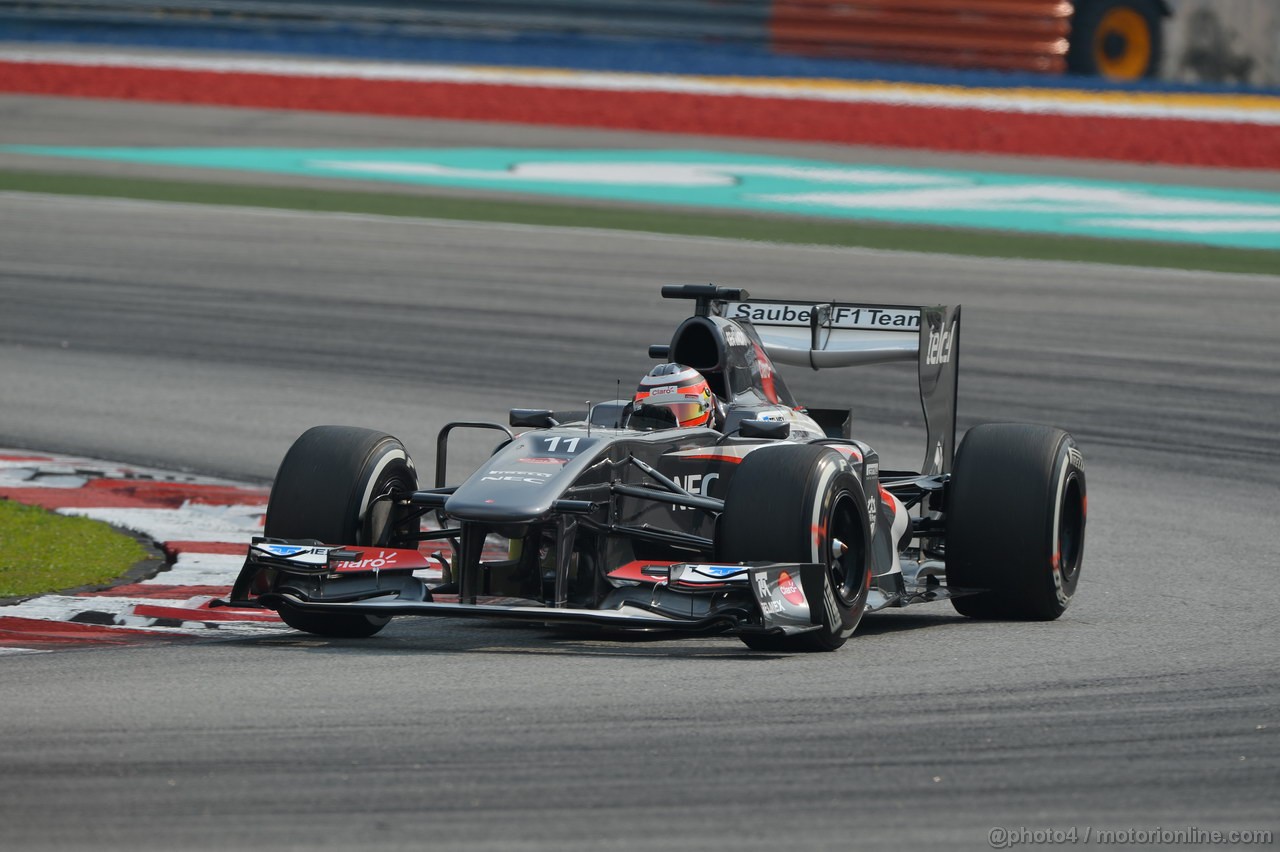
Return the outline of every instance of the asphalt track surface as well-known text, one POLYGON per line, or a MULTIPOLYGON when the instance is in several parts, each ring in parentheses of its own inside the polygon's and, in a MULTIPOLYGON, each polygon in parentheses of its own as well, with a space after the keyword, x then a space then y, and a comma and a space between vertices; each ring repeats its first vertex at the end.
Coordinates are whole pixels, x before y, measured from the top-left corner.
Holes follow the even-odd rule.
MULTIPOLYGON (((1076 601, 1062 620, 1050 624, 972 623, 941 603, 872 617, 839 653, 788 657, 748 653, 735 639, 616 641, 490 624, 398 620, 375 639, 351 642, 289 637, 0 658, 0 847, 16 849, 745 849, 988 848, 989 829, 1275 829, 1280 772, 1280 632, 1275 615, 1278 561, 1269 544, 1280 459, 1273 426, 1280 403, 1280 278, 972 259, 548 229, 13 195, 0 197, 0 444, 79 452, 265 481, 295 434, 321 421, 376 426, 400 435, 427 469, 435 428, 450 418, 501 418, 507 407, 605 398, 646 371, 645 345, 665 340, 686 307, 655 298, 661 283, 716 281, 771 296, 963 303, 961 425, 1006 418, 1059 424, 1076 433, 1086 454, 1091 501, 1085 569, 1076 601)), ((797 395, 815 405, 852 404, 862 433, 885 448, 889 464, 915 465, 922 450, 911 374, 887 366, 855 373, 787 374, 797 395)))

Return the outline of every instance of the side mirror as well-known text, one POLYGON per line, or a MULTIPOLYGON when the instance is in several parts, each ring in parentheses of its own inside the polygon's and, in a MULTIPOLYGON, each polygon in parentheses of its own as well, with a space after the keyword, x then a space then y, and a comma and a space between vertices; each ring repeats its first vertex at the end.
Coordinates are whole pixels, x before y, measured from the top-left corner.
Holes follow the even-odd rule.
POLYGON ((553 411, 546 409, 518 409, 510 409, 509 416, 509 424, 513 427, 545 428, 559 425, 558 421, 553 417, 553 411))
POLYGON ((742 437, 751 438, 774 439, 780 440, 789 437, 791 423, 784 421, 749 419, 739 422, 739 433, 742 437))
POLYGON ((591 407, 588 418, 589 423, 593 426, 605 428, 621 428, 627 409, 630 404, 630 400, 616 400, 597 403, 591 407))

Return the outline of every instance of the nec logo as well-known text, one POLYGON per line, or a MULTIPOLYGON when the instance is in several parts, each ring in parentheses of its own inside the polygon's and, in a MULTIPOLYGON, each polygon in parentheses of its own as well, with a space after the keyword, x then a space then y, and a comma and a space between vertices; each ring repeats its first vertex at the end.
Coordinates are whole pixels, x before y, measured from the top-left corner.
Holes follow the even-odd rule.
POLYGON ((951 360, 955 333, 955 322, 953 321, 950 326, 936 332, 930 331, 926 359, 926 365, 948 364, 951 360))
MULTIPOLYGON (((696 496, 708 497, 711 484, 721 476, 717 472, 708 474, 690 474, 686 476, 677 476, 673 478, 677 485, 696 496)), ((670 509, 678 511, 692 508, 687 506, 672 505, 670 509)))

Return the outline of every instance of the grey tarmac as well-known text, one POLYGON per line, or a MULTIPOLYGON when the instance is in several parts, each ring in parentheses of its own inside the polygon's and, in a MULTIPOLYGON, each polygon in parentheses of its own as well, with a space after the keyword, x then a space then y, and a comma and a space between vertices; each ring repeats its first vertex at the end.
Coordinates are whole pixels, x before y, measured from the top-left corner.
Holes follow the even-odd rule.
MULTIPOLYGON (((1280 669, 1273 512, 1280 461, 1273 425, 1280 403, 1280 278, 1159 272, 1082 264, 1047 264, 505 226, 10 195, 0 198, 0 444, 79 452, 266 481, 295 434, 322 421, 374 426, 399 434, 427 470, 436 427, 450 418, 502 418, 508 406, 572 404, 628 391, 648 367, 645 346, 664 341, 687 306, 657 299, 661 283, 715 281, 769 296, 963 303, 961 426, 998 418, 1056 423, 1077 434, 1087 459, 1091 502, 1085 569, 1076 601, 1057 623, 972 623, 942 604, 868 617, 858 637, 836 654, 785 657, 747 652, 735 639, 621 641, 490 624, 399 620, 373 640, 345 642, 293 637, 0 657, 0 847, 7 849, 368 849, 639 850, 987 848, 991 828, 1275 829, 1280 772, 1280 669)), ((797 395, 815 405, 847 404, 891 464, 916 465, 923 449, 911 373, 888 368, 787 375, 797 395)), ((480 459, 486 447, 471 445, 458 463, 480 459)))

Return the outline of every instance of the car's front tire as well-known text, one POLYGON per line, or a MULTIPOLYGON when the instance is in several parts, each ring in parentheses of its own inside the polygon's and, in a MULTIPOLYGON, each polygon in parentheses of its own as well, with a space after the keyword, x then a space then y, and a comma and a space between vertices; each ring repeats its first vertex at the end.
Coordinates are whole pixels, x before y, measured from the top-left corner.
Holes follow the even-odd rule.
POLYGON ((818 563, 826 566, 835 597, 839 623, 825 623, 817 630, 792 636, 742 634, 742 642, 756 651, 831 651, 840 648, 853 633, 865 612, 871 566, 869 517, 861 483, 839 453, 823 445, 781 445, 754 451, 745 457, 731 480, 717 531, 718 558, 726 562, 770 561, 792 563, 818 563), (846 547, 840 556, 832 551, 836 539, 846 547))
POLYGON ((945 560, 948 586, 960 590, 983 590, 951 599, 958 613, 975 618, 1030 620, 1055 620, 1065 611, 1077 589, 1083 556, 1087 497, 1083 460, 1073 438, 1061 429, 1027 424, 984 424, 969 430, 959 447, 948 486, 945 560))
MULTIPOLYGON (((280 465, 269 498, 264 529, 265 536, 289 539, 313 539, 327 544, 372 545, 382 541, 395 520, 392 501, 378 498, 391 493, 408 493, 417 489, 417 478, 413 463, 403 445, 395 438, 384 433, 356 427, 318 426, 307 431, 295 441, 280 465)), ((390 618, 351 614, 320 614, 304 612, 285 606, 278 610, 283 621, 298 630, 327 637, 355 638, 370 636, 381 630, 390 618)))

